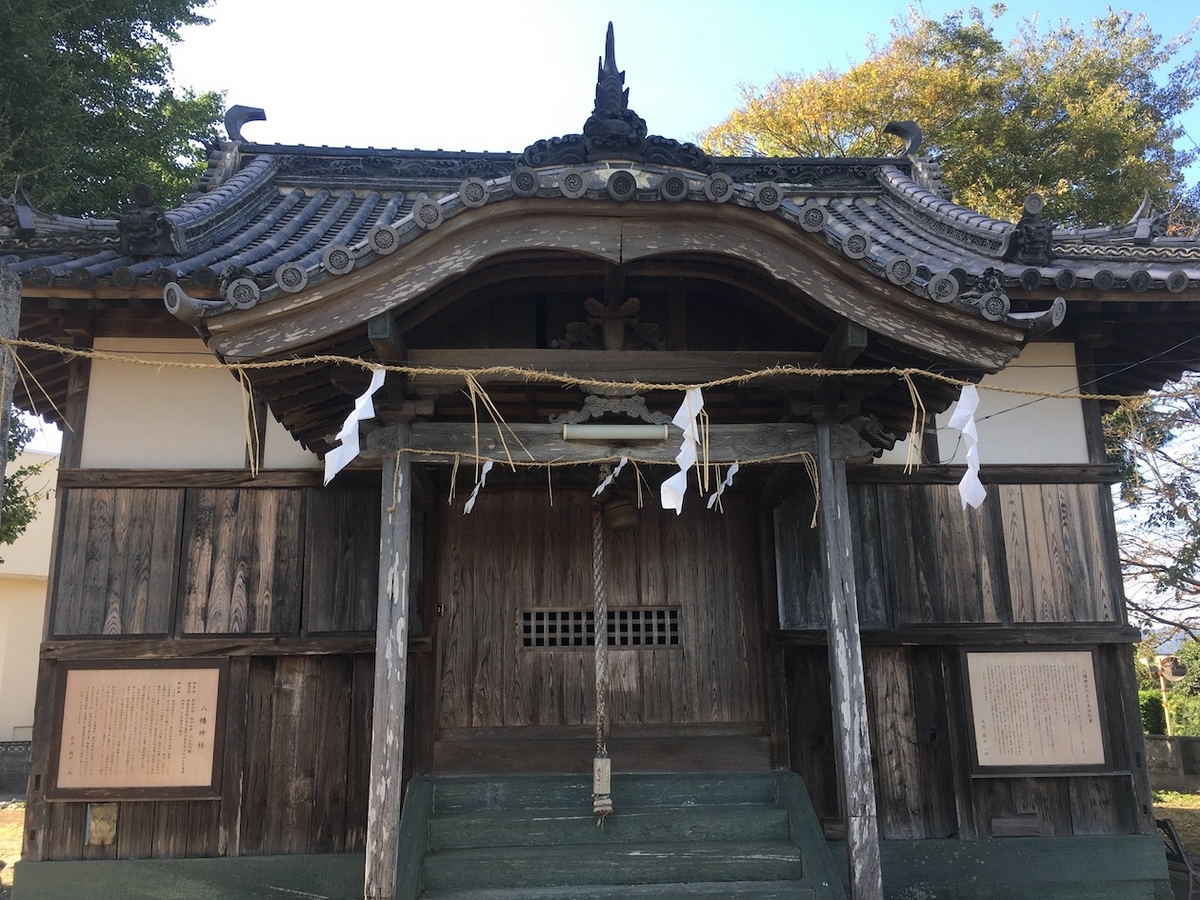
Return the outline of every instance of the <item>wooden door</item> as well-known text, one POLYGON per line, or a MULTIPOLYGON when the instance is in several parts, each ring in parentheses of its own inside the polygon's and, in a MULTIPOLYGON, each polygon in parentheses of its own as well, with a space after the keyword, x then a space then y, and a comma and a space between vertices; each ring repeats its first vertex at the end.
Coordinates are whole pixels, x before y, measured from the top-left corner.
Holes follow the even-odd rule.
MULTIPOLYGON (((444 514, 438 524, 432 590, 443 611, 435 624, 440 692, 434 766, 437 771, 585 771, 594 752, 595 682, 594 678, 592 502, 589 491, 555 491, 551 507, 548 491, 511 489, 483 495, 471 516, 444 514)), ((609 749, 617 769, 748 769, 768 766, 764 721, 762 638, 756 510, 752 496, 728 496, 724 513, 709 512, 695 495, 680 517, 647 504, 634 531, 604 534, 606 595, 609 608, 609 749)))

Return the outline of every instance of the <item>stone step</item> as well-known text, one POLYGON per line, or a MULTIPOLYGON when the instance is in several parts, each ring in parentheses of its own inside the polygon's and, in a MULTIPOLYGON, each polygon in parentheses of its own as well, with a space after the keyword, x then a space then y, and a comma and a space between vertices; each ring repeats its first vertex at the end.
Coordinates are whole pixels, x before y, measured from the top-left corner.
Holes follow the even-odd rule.
POLYGON ((799 849, 790 842, 772 842, 712 842, 658 843, 646 846, 625 845, 486 848, 446 850, 427 853, 423 864, 422 883, 425 892, 490 888, 520 888, 577 885, 623 885, 678 884, 690 882, 743 882, 800 880, 805 874, 799 849))
MULTIPOLYGON (((774 804, 777 796, 777 780, 773 773, 732 775, 671 775, 615 774, 612 779, 612 795, 615 808, 668 807, 743 804, 774 804)), ((435 814, 457 810, 562 809, 590 803, 592 788, 590 776, 511 776, 502 778, 448 777, 437 779, 434 786, 433 809, 435 814)))
POLYGON ((693 900, 697 898, 730 898, 734 900, 816 900, 818 895, 810 885, 795 881, 732 881, 663 884, 623 885, 610 884, 562 886, 472 889, 428 892, 421 895, 428 900, 693 900))
POLYGON ((606 819, 600 828, 590 808, 487 811, 435 815, 430 821, 429 850, 439 850, 462 848, 607 844, 712 841, 786 841, 789 836, 787 811, 781 807, 762 805, 620 808, 606 819))

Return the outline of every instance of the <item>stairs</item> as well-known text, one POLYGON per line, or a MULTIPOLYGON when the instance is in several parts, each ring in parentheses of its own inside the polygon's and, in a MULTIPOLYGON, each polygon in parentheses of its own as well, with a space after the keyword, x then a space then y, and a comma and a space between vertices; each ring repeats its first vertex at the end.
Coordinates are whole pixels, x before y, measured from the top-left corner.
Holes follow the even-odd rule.
POLYGON ((698 897, 774 900, 844 900, 845 892, 800 778, 790 772, 708 775, 613 775, 614 812, 600 829, 591 813, 590 781, 586 776, 418 777, 410 785, 402 819, 397 900, 614 900, 618 898, 668 900, 698 897))

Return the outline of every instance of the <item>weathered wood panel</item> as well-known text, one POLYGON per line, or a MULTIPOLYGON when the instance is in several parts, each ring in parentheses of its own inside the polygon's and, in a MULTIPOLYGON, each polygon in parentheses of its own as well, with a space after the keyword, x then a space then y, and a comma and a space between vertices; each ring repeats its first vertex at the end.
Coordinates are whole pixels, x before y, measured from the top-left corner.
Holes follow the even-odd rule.
MULTIPOLYGON (((444 604, 445 615, 438 620, 438 663, 441 676, 440 728, 587 724, 594 713, 593 656, 588 648, 522 649, 520 637, 520 610, 534 608, 593 608, 592 576, 591 499, 586 491, 555 490, 553 507, 544 491, 506 490, 483 494, 471 517, 454 510, 442 516, 438 528, 439 555, 432 589, 434 602, 444 604)), ((614 649, 609 652, 610 718, 613 724, 763 721, 761 597, 757 569, 757 511, 752 497, 729 494, 722 515, 690 502, 679 519, 652 505, 641 510, 638 528, 622 534, 605 533, 606 591, 609 607, 679 606, 681 645, 614 649)))
POLYGON ((182 491, 171 489, 134 489, 84 488, 61 491, 59 501, 64 508, 63 527, 57 555, 51 618, 53 634, 62 636, 152 634, 169 632, 174 604, 183 502, 182 491))
MULTIPOLYGON (((44 802, 42 778, 30 789, 26 859, 143 859, 353 851, 362 849, 365 826, 372 690, 372 659, 370 654, 319 655, 283 657, 244 657, 231 660, 221 798, 210 800, 119 802, 116 841, 107 847, 86 844, 86 802, 44 802)), ((48 702, 52 701, 57 664, 42 662, 48 702)), ((42 749, 34 767, 38 775, 44 772, 49 751, 42 749)))
POLYGON ((296 634, 299 630, 303 544, 304 490, 188 489, 184 518, 184 557, 181 564, 180 629, 183 634, 229 633, 261 633, 296 634))
POLYGON ((1109 489, 1102 485, 1007 485, 996 487, 997 500, 1002 510, 1005 540, 1009 548, 1008 576, 1012 590, 1014 620, 1021 622, 1123 622, 1120 582, 1116 577, 1115 546, 1103 523, 1110 514, 1105 498, 1109 489))
POLYGON ((836 818, 841 815, 841 799, 838 782, 833 734, 830 675, 826 648, 805 648, 787 649, 784 660, 789 718, 790 768, 802 776, 818 816, 824 819, 836 818))
MULTIPOLYGON (((815 499, 812 490, 806 485, 790 491, 773 511, 776 579, 780 627, 787 629, 824 628, 826 617, 819 537, 814 526, 815 499)), ((855 528, 855 551, 859 548, 858 532, 855 528)), ((880 586, 873 584, 871 590, 877 590, 880 586)))
POLYGON ((306 514, 304 609, 304 631, 310 635, 325 632, 374 631, 376 614, 380 521, 378 509, 380 487, 367 485, 336 489, 320 488, 308 491, 306 514))
POLYGON ((880 837, 884 839, 911 840, 926 837, 923 810, 923 794, 937 786, 922 784, 913 693, 909 672, 908 655, 903 648, 871 648, 864 654, 878 807, 880 837))
MULTIPOLYGON (((868 646, 865 653, 880 829, 887 839, 982 838, 1018 835, 1049 836, 1138 833, 1149 827, 1149 792, 1140 745, 1140 721, 1124 681, 1131 678, 1127 646, 1114 645, 1098 648, 1097 681, 1103 712, 1109 722, 1127 722, 1127 728, 1110 728, 1111 773, 1030 772, 1028 776, 982 777, 973 774, 965 684, 957 650, 952 646, 868 646)), ((802 774, 820 817, 837 818, 836 776, 831 744, 828 665, 824 647, 784 646, 791 769, 802 774)))
MULTIPOLYGON (((866 482, 849 486, 860 616, 865 630, 948 624, 1123 622, 1122 595, 1108 510, 1107 485, 1091 483, 1063 484, 992 485, 990 499, 978 510, 962 510, 955 485, 935 483, 906 484, 866 482)), ((808 629, 825 626, 815 535, 808 529, 813 504, 809 490, 800 486, 774 509, 778 603, 783 628, 808 629)))

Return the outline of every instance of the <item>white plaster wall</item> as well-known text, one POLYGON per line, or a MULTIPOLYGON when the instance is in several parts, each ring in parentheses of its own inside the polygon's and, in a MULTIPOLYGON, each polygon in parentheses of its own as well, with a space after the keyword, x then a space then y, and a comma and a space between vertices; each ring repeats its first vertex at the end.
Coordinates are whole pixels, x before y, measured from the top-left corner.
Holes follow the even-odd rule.
MULTIPOLYGON (((1020 357, 999 373, 984 378, 979 385, 980 404, 976 416, 981 464, 1084 464, 1089 462, 1081 401, 1077 399, 1058 399, 1003 393, 986 389, 992 387, 1036 390, 1057 393, 1078 393, 1079 381, 1074 345, 1065 343, 1034 343, 1025 348, 1020 357)), ((954 411, 954 406, 937 417, 940 464, 964 464, 966 451, 958 431, 945 426, 954 411)), ((904 464, 909 443, 902 442, 880 459, 882 463, 904 464)))
POLYGON ((273 469, 286 468, 321 468, 323 464, 316 454, 304 449, 269 412, 264 441, 264 459, 263 468, 273 469))
MULTIPOLYGON (((211 365, 209 370, 151 367, 101 359, 93 360, 81 464, 86 468, 244 468, 246 457, 246 415, 241 386, 231 374, 221 368, 200 339, 120 339, 97 339, 95 348, 133 358, 211 365)), ((264 468, 314 468, 322 465, 318 457, 306 450, 268 413, 264 451, 264 468)))
POLYGON ((37 681, 39 649, 42 638, 47 577, 10 576, 0 573, 0 741, 29 740, 32 728, 37 681))
POLYGON ((39 650, 42 637, 55 511, 55 500, 52 488, 56 484, 58 456, 52 454, 25 452, 8 465, 7 473, 25 465, 46 463, 45 468, 28 482, 30 489, 40 493, 47 488, 38 503, 38 514, 25 531, 13 544, 0 547, 0 626, 0 741, 28 740, 31 733, 35 700, 39 650))
POLYGON ((81 462, 84 468, 243 468, 246 454, 246 433, 242 386, 229 372, 218 366, 211 353, 199 339, 118 339, 96 339, 95 349, 135 358, 159 361, 212 364, 212 369, 157 368, 96 358, 92 364, 81 462))

